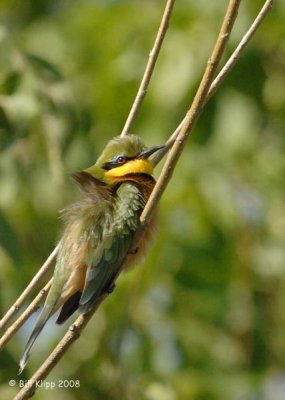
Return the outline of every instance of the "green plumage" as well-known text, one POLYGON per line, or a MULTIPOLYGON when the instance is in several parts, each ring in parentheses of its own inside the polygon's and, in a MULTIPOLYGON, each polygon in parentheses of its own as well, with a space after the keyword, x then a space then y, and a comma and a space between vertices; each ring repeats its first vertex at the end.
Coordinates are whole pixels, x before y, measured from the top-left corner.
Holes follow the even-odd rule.
POLYGON ((63 214, 65 225, 61 240, 51 288, 49 292, 43 308, 29 339, 20 362, 20 372, 25 366, 32 346, 48 319, 58 308, 62 307, 57 322, 62 324, 78 307, 81 313, 86 313, 109 287, 120 269, 132 248, 134 235, 139 225, 139 218, 154 184, 154 180, 150 175, 131 171, 125 174, 118 174, 119 179, 112 181, 105 179, 106 173, 134 159, 141 160, 136 163, 134 168, 145 168, 149 172, 149 165, 144 160, 159 148, 146 149, 140 139, 134 136, 129 136, 122 138, 115 138, 109 143, 95 165, 84 171, 74 174, 73 178, 80 188, 84 195, 83 199, 67 208, 63 214))
MULTIPOLYGON (((120 266, 132 243, 133 234, 137 230, 139 223, 139 217, 144 205, 144 200, 139 189, 135 184, 129 183, 122 183, 116 192, 110 213, 109 221, 103 225, 102 235, 94 235, 91 228, 89 232, 90 240, 86 257, 86 263, 88 267, 84 289, 80 301, 80 308, 83 312, 88 310, 89 307, 93 305, 96 300, 108 286, 120 266)), ((106 214, 102 213, 102 220, 106 214)))

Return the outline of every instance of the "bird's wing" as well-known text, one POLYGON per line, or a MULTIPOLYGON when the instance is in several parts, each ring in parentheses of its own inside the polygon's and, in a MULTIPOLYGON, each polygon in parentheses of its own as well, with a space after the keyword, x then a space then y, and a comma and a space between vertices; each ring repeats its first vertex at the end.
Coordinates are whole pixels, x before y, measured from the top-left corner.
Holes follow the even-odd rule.
MULTIPOLYGON (((66 267, 70 264, 70 260, 73 256, 72 248, 74 244, 70 241, 68 228, 65 232, 66 236, 65 240, 62 240, 59 249, 52 287, 49 292, 43 308, 40 314, 26 345, 23 355, 20 361, 20 369, 19 373, 21 373, 25 366, 31 350, 34 343, 41 332, 47 321, 53 313, 57 310, 62 291, 67 280, 70 274, 70 270, 66 267)), ((104 200, 111 194, 106 188, 106 184, 93 177, 85 171, 74 173, 72 176, 83 192, 87 194, 87 198, 92 198, 92 205, 94 208, 94 203, 104 200)), ((76 219, 81 208, 79 203, 76 203, 64 211, 67 220, 71 221, 76 219)), ((67 307, 65 308, 73 306, 72 305, 70 300, 67 307)))
POLYGON ((80 301, 80 310, 85 313, 96 301, 109 286, 111 282, 128 252, 132 243, 133 236, 139 225, 139 218, 145 204, 145 202, 138 187, 130 183, 124 183, 117 189, 115 208, 112 214, 105 216, 104 224, 99 227, 99 234, 96 228, 97 235, 92 240, 91 238, 86 261, 88 268, 83 292, 80 301), (101 240, 97 241, 99 236, 101 236, 101 240))

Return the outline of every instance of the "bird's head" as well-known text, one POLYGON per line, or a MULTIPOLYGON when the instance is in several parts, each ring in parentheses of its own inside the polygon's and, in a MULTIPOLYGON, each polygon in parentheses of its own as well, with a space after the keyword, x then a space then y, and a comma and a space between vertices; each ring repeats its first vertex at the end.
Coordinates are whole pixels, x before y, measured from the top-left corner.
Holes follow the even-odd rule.
POLYGON ((149 157, 164 146, 155 146, 148 148, 142 142, 139 137, 133 135, 129 135, 124 137, 117 137, 109 141, 96 163, 85 171, 95 177, 108 183, 112 183, 126 179, 132 174, 146 174, 151 175, 153 171, 153 164, 149 157))

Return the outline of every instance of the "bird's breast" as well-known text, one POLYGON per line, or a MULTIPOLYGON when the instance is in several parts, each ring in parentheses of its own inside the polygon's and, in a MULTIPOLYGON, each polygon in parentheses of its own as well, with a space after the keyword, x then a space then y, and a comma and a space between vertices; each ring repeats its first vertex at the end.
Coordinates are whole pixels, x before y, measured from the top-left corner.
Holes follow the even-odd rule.
MULTIPOLYGON (((144 227, 142 232, 138 234, 137 241, 133 244, 131 249, 127 255, 123 267, 124 270, 129 270, 133 266, 140 263, 146 255, 147 252, 154 238, 157 228, 157 215, 158 213, 156 208, 152 215, 148 224, 144 227)), ((155 184, 155 181, 153 177, 149 175, 139 174, 134 175, 136 184, 140 187, 140 190, 145 204, 146 204, 155 184)))

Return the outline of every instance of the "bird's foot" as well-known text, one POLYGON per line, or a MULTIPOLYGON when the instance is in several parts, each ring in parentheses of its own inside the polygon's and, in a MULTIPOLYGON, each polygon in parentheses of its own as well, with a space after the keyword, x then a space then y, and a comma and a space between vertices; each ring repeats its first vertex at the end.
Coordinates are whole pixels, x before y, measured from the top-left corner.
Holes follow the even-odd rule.
POLYGON ((114 290, 116 286, 116 284, 114 283, 110 285, 106 291, 107 294, 111 294, 114 290))
POLYGON ((138 253, 139 248, 137 247, 130 249, 128 253, 134 255, 138 253))

